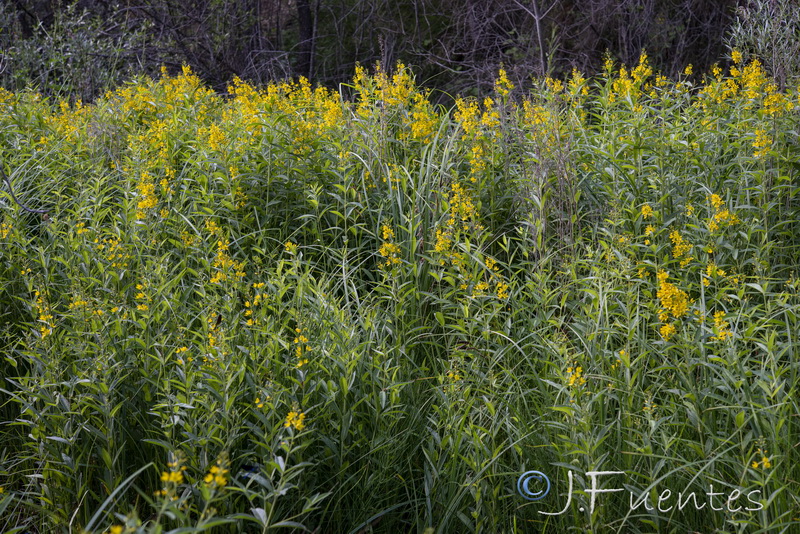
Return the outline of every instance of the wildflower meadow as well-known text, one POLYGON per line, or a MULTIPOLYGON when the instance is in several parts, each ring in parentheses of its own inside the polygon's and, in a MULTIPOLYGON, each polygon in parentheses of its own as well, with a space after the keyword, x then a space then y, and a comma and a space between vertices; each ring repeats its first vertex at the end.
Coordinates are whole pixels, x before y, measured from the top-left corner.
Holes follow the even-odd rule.
POLYGON ((669 79, 652 71, 645 54, 633 67, 607 60, 602 74, 542 80, 524 94, 499 70, 492 95, 440 105, 405 66, 357 68, 352 83, 331 90, 300 79, 256 87, 235 78, 224 95, 210 90, 188 67, 153 78, 136 78, 90 103, 0 90, 0 164, 6 177, 0 195, 0 531, 8 533, 314 532, 319 533, 785 533, 800 532, 800 162, 798 89, 773 83, 757 60, 733 51, 726 65, 669 79))

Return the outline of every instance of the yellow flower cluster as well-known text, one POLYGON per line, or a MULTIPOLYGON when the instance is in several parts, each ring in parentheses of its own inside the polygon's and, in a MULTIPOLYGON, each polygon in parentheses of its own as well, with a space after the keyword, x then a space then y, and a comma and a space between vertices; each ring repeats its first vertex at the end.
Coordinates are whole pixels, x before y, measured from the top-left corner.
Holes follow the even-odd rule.
POLYGON ((294 411, 295 410, 288 412, 284 425, 286 428, 293 427, 297 430, 302 430, 305 426, 304 421, 305 417, 305 413, 294 411))
POLYGON ((555 94, 561 93, 564 89, 563 82, 557 79, 554 79, 549 76, 545 78, 545 85, 548 90, 549 91, 555 94))
POLYGON ((670 314, 676 319, 684 316, 687 312, 690 302, 687 293, 679 289, 673 284, 667 281, 668 273, 662 270, 658 272, 657 276, 659 283, 659 288, 657 292, 657 298, 659 299, 662 309, 659 315, 659 319, 665 323, 670 314))
POLYGON ((265 288, 265 283, 261 282, 251 284, 254 291, 252 299, 246 300, 244 304, 246 309, 245 310, 244 315, 247 319, 246 323, 248 326, 252 326, 256 323, 253 317, 253 310, 261 305, 263 301, 267 300, 269 296, 259 292, 257 290, 265 288))
POLYGON ((563 123, 560 119, 556 109, 550 109, 540 104, 535 104, 527 99, 523 101, 523 123, 526 128, 526 137, 532 141, 534 147, 539 153, 539 159, 556 154, 560 149, 561 130, 563 123))
POLYGON ((643 219, 647 219, 652 217, 653 215, 653 211, 652 207, 648 204, 644 204, 641 209, 641 214, 643 219))
POLYGON ((729 323, 725 319, 725 311, 719 311, 714 314, 714 329, 717 334, 711 337, 711 341, 724 341, 734 335, 729 329, 729 323))
POLYGON ((383 257, 387 259, 379 265, 383 268, 391 267, 392 265, 401 263, 400 254, 401 254, 401 250, 400 246, 392 242, 395 234, 392 228, 386 225, 382 225, 382 236, 384 241, 381 246, 378 252, 383 257))
POLYGON ((228 252, 229 244, 225 241, 221 239, 217 241, 217 253, 213 263, 213 267, 216 271, 210 281, 213 284, 218 284, 227 280, 239 281, 243 279, 245 275, 244 268, 244 263, 233 260, 228 252))
POLYGON ((754 460, 751 465, 752 469, 757 469, 760 467, 763 469, 768 469, 772 467, 771 461, 767 455, 768 454, 767 450, 759 448, 757 452, 758 455, 761 456, 761 460, 754 460))
MULTIPOLYGON (((175 352, 176 356, 181 355, 176 360, 179 364, 183 365, 184 364, 184 360, 182 355, 187 352, 189 351, 188 347, 184 346, 180 346, 182 347, 177 348, 175 352)), ((190 357, 186 360, 190 362, 194 359, 190 357)))
POLYGON ((703 285, 707 287, 710 286, 711 279, 718 275, 721 276, 725 276, 725 271, 718 268, 714 262, 709 262, 706 267, 705 276, 702 281, 703 285))
POLYGON ((289 241, 288 240, 285 244, 285 251, 291 255, 293 255, 297 254, 298 250, 298 245, 289 241))
POLYGON ((501 68, 498 72, 498 76, 494 83, 494 89, 496 93, 502 97, 506 97, 514 89, 514 85, 510 82, 507 76, 507 72, 501 68))
MULTIPOLYGON (((485 259, 485 264, 488 271, 490 280, 495 286, 495 293, 498 299, 503 300, 507 299, 509 296, 508 290, 510 285, 505 282, 503 277, 496 262, 493 258, 487 256, 485 259)), ((488 283, 487 288, 488 290, 488 283)))
POLYGON ((5 239, 8 235, 12 229, 12 225, 9 223, 3 222, 0 226, 0 239, 5 239))
POLYGON ((462 140, 466 141, 465 146, 467 150, 467 158, 470 168, 470 181, 477 182, 478 177, 488 168, 492 149, 491 140, 500 135, 500 114, 492 97, 486 97, 483 102, 483 111, 478 103, 473 100, 466 101, 460 97, 456 101, 456 109, 455 118, 462 130, 462 140))
POLYGON ((309 361, 306 355, 312 348, 307 344, 309 340, 306 336, 302 335, 302 329, 298 327, 294 329, 297 335, 293 341, 295 348, 295 355, 297 359, 296 367, 299 368, 308 363, 309 361))
POLYGON ((149 304, 152 300, 151 297, 144 292, 146 288, 146 284, 142 283, 136 284, 136 289, 138 292, 135 296, 135 298, 138 302, 137 306, 137 310, 142 311, 147 311, 149 308, 149 304))
POLYGON ((123 248, 120 238, 112 236, 112 237, 101 240, 99 238, 95 238, 93 242, 96 246, 98 251, 104 252, 104 256, 107 261, 110 262, 111 267, 115 269, 125 269, 128 264, 128 255, 123 248))
MULTIPOLYGON (((644 235, 647 237, 654 235, 655 229, 652 225, 648 225, 645 229, 645 231, 644 235)), ((649 239, 645 239, 644 244, 646 245, 650 245, 650 241, 649 239)))
POLYGON ((207 127, 202 127, 197 130, 197 139, 205 139, 209 147, 214 151, 219 151, 223 146, 226 140, 225 134, 216 122, 207 127))
POLYGON ((389 75, 378 66, 375 76, 381 99, 388 106, 405 106, 409 101, 410 97, 414 90, 414 82, 409 71, 402 63, 398 63, 392 76, 390 82, 389 75))
POLYGON ((655 412, 658 406, 652 399, 651 395, 647 393, 644 403, 643 408, 642 408, 645 413, 651 415, 649 416, 655 417, 655 412))
MULTIPOLYGON (((621 66, 616 77, 612 83, 612 89, 609 95, 609 103, 615 102, 618 97, 624 99, 630 98, 632 101, 639 95, 644 81, 652 74, 652 69, 649 65, 647 54, 641 53, 638 64, 629 74, 625 66, 621 66)), ((610 65, 610 60, 607 60, 606 67, 610 65)))
POLYGON ((714 210, 714 213, 707 223, 710 232, 716 232, 721 226, 728 226, 739 223, 740 221, 736 215, 730 212, 727 208, 723 208, 724 202, 720 196, 716 194, 712 194, 708 198, 714 210))
MULTIPOLYGON (((406 120, 410 129, 410 138, 425 143, 429 143, 432 139, 439 118, 426 96, 417 92, 412 99, 411 109, 408 114, 410 121, 406 120)), ((401 139, 405 139, 409 138, 409 134, 405 130, 400 135, 401 139)))
POLYGON ((175 460, 168 462, 169 471, 164 471, 161 473, 160 480, 166 485, 162 489, 154 492, 155 496, 164 496, 171 495, 174 501, 176 498, 174 495, 176 491, 176 486, 184 483, 184 473, 188 467, 181 465, 181 459, 177 458, 175 460))
MULTIPOLYGON (((734 50, 731 55, 734 64, 730 69, 731 77, 724 79, 722 70, 719 66, 715 65, 712 70, 714 78, 708 81, 700 93, 701 99, 696 105, 707 108, 710 102, 718 104, 731 100, 742 97, 746 100, 745 107, 759 106, 760 112, 763 116, 772 118, 794 109, 794 104, 779 91, 776 84, 770 82, 765 70, 759 61, 755 59, 742 68, 743 58, 741 52, 734 50)), ((760 143, 772 143, 762 136, 760 143)), ((766 148, 763 146, 755 148, 766 148)))
POLYGON ((470 226, 475 224, 476 210, 472 199, 466 190, 459 184, 454 182, 451 187, 448 205, 450 216, 443 228, 437 228, 434 251, 444 256, 440 259, 440 266, 449 261, 459 266, 464 260, 462 254, 453 250, 453 245, 459 234, 470 230, 470 226))
POLYGON ((691 250, 692 246, 690 243, 686 242, 677 230, 673 230, 669 236, 673 244, 673 257, 677 259, 682 258, 680 263, 681 267, 685 267, 694 258, 685 255, 691 250))
POLYGON ((140 177, 136 187, 138 196, 139 198, 136 205, 136 218, 142 220, 146 217, 147 211, 156 207, 158 203, 158 199, 155 195, 155 185, 152 178, 149 173, 143 171, 140 175, 140 177))
POLYGON ((446 377, 451 381, 456 382, 461 380, 462 378, 461 374, 456 369, 452 369, 447 372, 446 377))
POLYGON ((46 303, 43 297, 37 289, 34 294, 36 300, 36 307, 38 311, 38 320, 41 324, 39 326, 39 332, 43 340, 52 333, 54 327, 53 322, 53 316, 48 305, 46 303))
MULTIPOLYGON (((209 347, 213 348, 218 346, 219 339, 218 338, 218 328, 222 320, 222 316, 219 314, 213 313, 207 317, 208 335, 207 333, 208 345, 209 347)), ((208 358, 204 356, 203 360, 206 364, 209 362, 208 358)))
POLYGON ((586 384, 586 380, 583 374, 583 368, 580 366, 574 365, 576 366, 569 366, 567 369, 567 385, 576 389, 586 384))
POLYGON ((575 68, 573 68, 570 79, 568 83, 568 92, 574 97, 579 95, 586 96, 589 94, 589 88, 582 73, 575 68))
POLYGON ((762 158, 768 154, 773 144, 773 140, 764 129, 755 129, 755 137, 752 145, 756 150, 754 153, 754 157, 758 158, 762 158))
POLYGON ((660 327, 659 332, 663 339, 667 342, 676 332, 676 327, 672 324, 666 324, 660 327))
POLYGON ((169 472, 162 472, 160 480, 165 483, 180 484, 184 482, 184 474, 180 471, 171 471, 169 472))
MULTIPOLYGON (((90 116, 91 108, 83 106, 81 100, 77 100, 72 107, 67 100, 62 100, 58 102, 59 113, 51 115, 45 116, 45 124, 61 139, 68 141, 75 141, 80 137, 86 135, 88 121, 90 116)), ((45 144, 55 137, 51 134, 44 140, 45 144)))
POLYGON ((211 466, 208 473, 204 476, 204 483, 208 488, 213 489, 224 487, 227 483, 227 479, 226 475, 230 472, 227 468, 227 461, 225 456, 217 460, 216 465, 211 466))

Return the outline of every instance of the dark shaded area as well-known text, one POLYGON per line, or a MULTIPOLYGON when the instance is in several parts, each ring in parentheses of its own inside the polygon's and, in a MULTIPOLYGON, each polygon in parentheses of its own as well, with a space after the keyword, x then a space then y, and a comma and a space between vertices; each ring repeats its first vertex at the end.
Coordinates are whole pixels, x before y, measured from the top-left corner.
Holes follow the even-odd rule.
POLYGON ((563 76, 575 68, 589 74, 601 67, 606 51, 623 63, 635 64, 642 50, 646 50, 654 67, 666 75, 677 75, 690 63, 700 72, 723 58, 725 33, 734 19, 737 0, 238 0, 139 0, 124 3, 110 0, 81 0, 72 3, 55 0, 14 0, 0 6, 0 83, 12 90, 31 84, 47 94, 68 93, 89 100, 107 87, 135 74, 155 74, 162 64, 172 71, 187 63, 214 88, 223 91, 234 75, 258 83, 301 75, 330 86, 350 81, 356 63, 390 65, 400 60, 412 66, 421 83, 448 93, 477 93, 490 87, 500 65, 504 65, 515 84, 523 87, 533 76, 563 76))

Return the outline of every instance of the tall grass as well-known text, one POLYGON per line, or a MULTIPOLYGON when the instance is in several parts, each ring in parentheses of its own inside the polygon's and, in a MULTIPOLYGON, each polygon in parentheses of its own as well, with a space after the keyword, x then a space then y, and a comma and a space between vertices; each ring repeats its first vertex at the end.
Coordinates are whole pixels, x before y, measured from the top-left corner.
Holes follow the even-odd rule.
POLYGON ((798 520, 798 281, 797 92, 778 92, 756 61, 745 66, 734 52, 730 71, 671 81, 651 72, 645 56, 631 69, 608 62, 603 76, 547 81, 521 98, 500 71, 493 95, 483 101, 459 100, 452 110, 434 107, 403 65, 391 73, 356 71, 353 102, 301 80, 257 89, 235 79, 225 96, 209 91, 187 67, 180 76, 135 80, 91 104, 48 101, 31 92, 0 94, 2 164, 24 204, 50 210, 47 218, 26 214, 4 193, 0 200, 0 336, 1 350, 0 515, 4 532, 265 532, 281 528, 322 532, 791 532, 798 520), (517 478, 531 469, 547 474, 554 488, 544 500, 529 502, 517 492, 517 478), (600 494, 591 508, 591 471, 622 471, 599 482, 625 491, 600 494), (693 491, 706 506, 677 507, 675 495, 693 491))

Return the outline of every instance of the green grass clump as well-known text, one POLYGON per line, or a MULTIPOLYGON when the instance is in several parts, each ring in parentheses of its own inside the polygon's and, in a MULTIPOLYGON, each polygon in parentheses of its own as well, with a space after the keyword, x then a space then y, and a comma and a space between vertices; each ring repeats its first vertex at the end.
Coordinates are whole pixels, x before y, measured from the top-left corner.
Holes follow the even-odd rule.
POLYGON ((356 71, 352 101, 302 80, 255 88, 235 79, 225 97, 209 91, 187 67, 180 76, 136 80, 89 104, 49 101, 31 92, 0 94, 1 161, 21 203, 49 211, 46 217, 22 211, 6 191, 0 198, 0 416, 0 523, 4 532, 263 532, 280 528, 326 532, 790 532, 798 520, 799 330, 800 188, 797 177, 797 92, 780 92, 755 61, 745 66, 735 52, 729 75, 717 68, 700 82, 654 76, 644 55, 632 70, 608 62, 603 76, 546 81, 528 96, 517 97, 501 70, 492 96, 480 101, 458 99, 452 110, 433 106, 402 64, 393 73, 356 71), (547 474, 554 486, 547 498, 530 503, 517 493, 518 476, 533 469, 547 474), (625 491, 598 494, 591 508, 591 471, 622 471, 599 482, 625 491), (677 506, 691 492, 708 506, 677 506))

